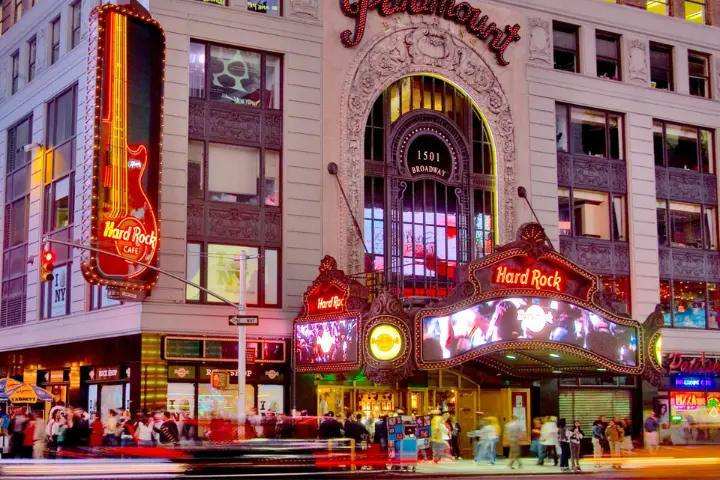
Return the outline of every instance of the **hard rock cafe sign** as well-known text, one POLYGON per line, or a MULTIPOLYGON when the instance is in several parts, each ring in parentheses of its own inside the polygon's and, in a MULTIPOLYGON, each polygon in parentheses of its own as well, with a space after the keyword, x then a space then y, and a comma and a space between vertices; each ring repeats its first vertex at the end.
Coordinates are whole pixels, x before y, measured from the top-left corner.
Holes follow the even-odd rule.
POLYGON ((90 24, 90 65, 95 95, 90 95, 87 115, 95 120, 88 123, 88 138, 93 139, 86 151, 86 167, 92 171, 92 190, 85 195, 91 214, 88 228, 90 244, 101 251, 84 258, 82 269, 87 282, 130 291, 149 290, 157 280, 157 273, 143 264, 156 266, 159 240, 158 214, 160 183, 160 159, 164 57, 164 35, 161 27, 143 12, 130 6, 104 5, 93 11, 90 24))
POLYGON ((521 38, 518 33, 521 28, 518 24, 501 28, 479 9, 472 6, 467 2, 461 2, 456 4, 455 0, 340 0, 341 11, 346 17, 354 18, 356 23, 353 31, 348 29, 341 33, 341 43, 348 48, 357 46, 361 41, 364 35, 367 23, 368 10, 377 9, 379 14, 384 17, 405 13, 413 15, 435 15, 446 19, 463 26, 472 34, 483 40, 491 39, 489 43, 489 49, 495 54, 498 64, 505 67, 510 64, 504 57, 504 53, 508 46, 514 42, 518 42, 521 38))

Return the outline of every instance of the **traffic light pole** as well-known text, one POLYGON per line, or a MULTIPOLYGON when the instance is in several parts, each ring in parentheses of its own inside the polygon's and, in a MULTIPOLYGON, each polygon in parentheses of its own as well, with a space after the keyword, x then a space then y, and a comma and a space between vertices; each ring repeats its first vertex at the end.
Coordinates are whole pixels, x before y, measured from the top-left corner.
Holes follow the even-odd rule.
MULTIPOLYGON (((90 251, 106 255, 124 260, 150 269, 157 272, 168 276, 183 283, 194 287, 210 295, 224 303, 234 308, 238 308, 240 306, 224 297, 193 282, 167 271, 146 263, 140 261, 129 259, 118 254, 93 247, 63 240, 54 239, 51 237, 43 237, 43 243, 53 243, 90 251)), ((240 282, 242 286, 244 289, 244 282, 240 282)), ((237 375, 240 376, 240 371, 237 375)))

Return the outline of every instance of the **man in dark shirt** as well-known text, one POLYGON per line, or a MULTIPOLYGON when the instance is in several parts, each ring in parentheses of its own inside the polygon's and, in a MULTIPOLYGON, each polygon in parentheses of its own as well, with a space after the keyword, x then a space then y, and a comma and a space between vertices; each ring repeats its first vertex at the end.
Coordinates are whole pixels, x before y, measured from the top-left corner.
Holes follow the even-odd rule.
POLYGON ((365 426, 361 422, 362 418, 362 414, 357 414, 355 420, 351 415, 345 423, 345 437, 354 439, 357 445, 362 442, 364 435, 369 435, 369 433, 365 426))
POLYGON ((334 412, 330 411, 325 416, 325 420, 320 424, 319 429, 319 439, 327 439, 342 438, 342 431, 340 423, 334 418, 334 412))
POLYGON ((166 411, 163 415, 163 422, 160 428, 155 427, 154 430, 160 434, 160 443, 166 445, 177 444, 179 441, 179 432, 178 428, 176 424, 172 419, 170 412, 166 411))
POLYGON ((386 451, 388 448, 388 435, 387 416, 383 416, 382 418, 375 423, 375 431, 374 436, 373 443, 380 445, 381 451, 386 451))

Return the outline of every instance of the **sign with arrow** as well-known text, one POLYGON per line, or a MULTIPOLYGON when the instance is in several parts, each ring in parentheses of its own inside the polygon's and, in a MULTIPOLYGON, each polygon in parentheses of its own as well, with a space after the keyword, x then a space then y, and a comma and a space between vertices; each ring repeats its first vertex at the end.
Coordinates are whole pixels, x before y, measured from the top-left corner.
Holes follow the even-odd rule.
POLYGON ((229 316, 229 326, 259 326, 259 316, 238 315, 229 316))

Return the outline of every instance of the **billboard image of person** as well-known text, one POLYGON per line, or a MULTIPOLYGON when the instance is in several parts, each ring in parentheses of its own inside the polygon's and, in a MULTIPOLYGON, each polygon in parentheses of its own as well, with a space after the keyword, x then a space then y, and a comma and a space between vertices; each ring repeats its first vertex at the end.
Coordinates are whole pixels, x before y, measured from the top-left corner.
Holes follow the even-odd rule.
POLYGON ((637 365, 637 328, 618 324, 585 309, 567 302, 541 298, 507 298, 498 300, 490 300, 446 316, 424 318, 422 324, 422 360, 428 362, 452 359, 480 347, 496 342, 519 340, 536 340, 551 341, 568 344, 593 352, 619 364, 633 366, 637 365))

